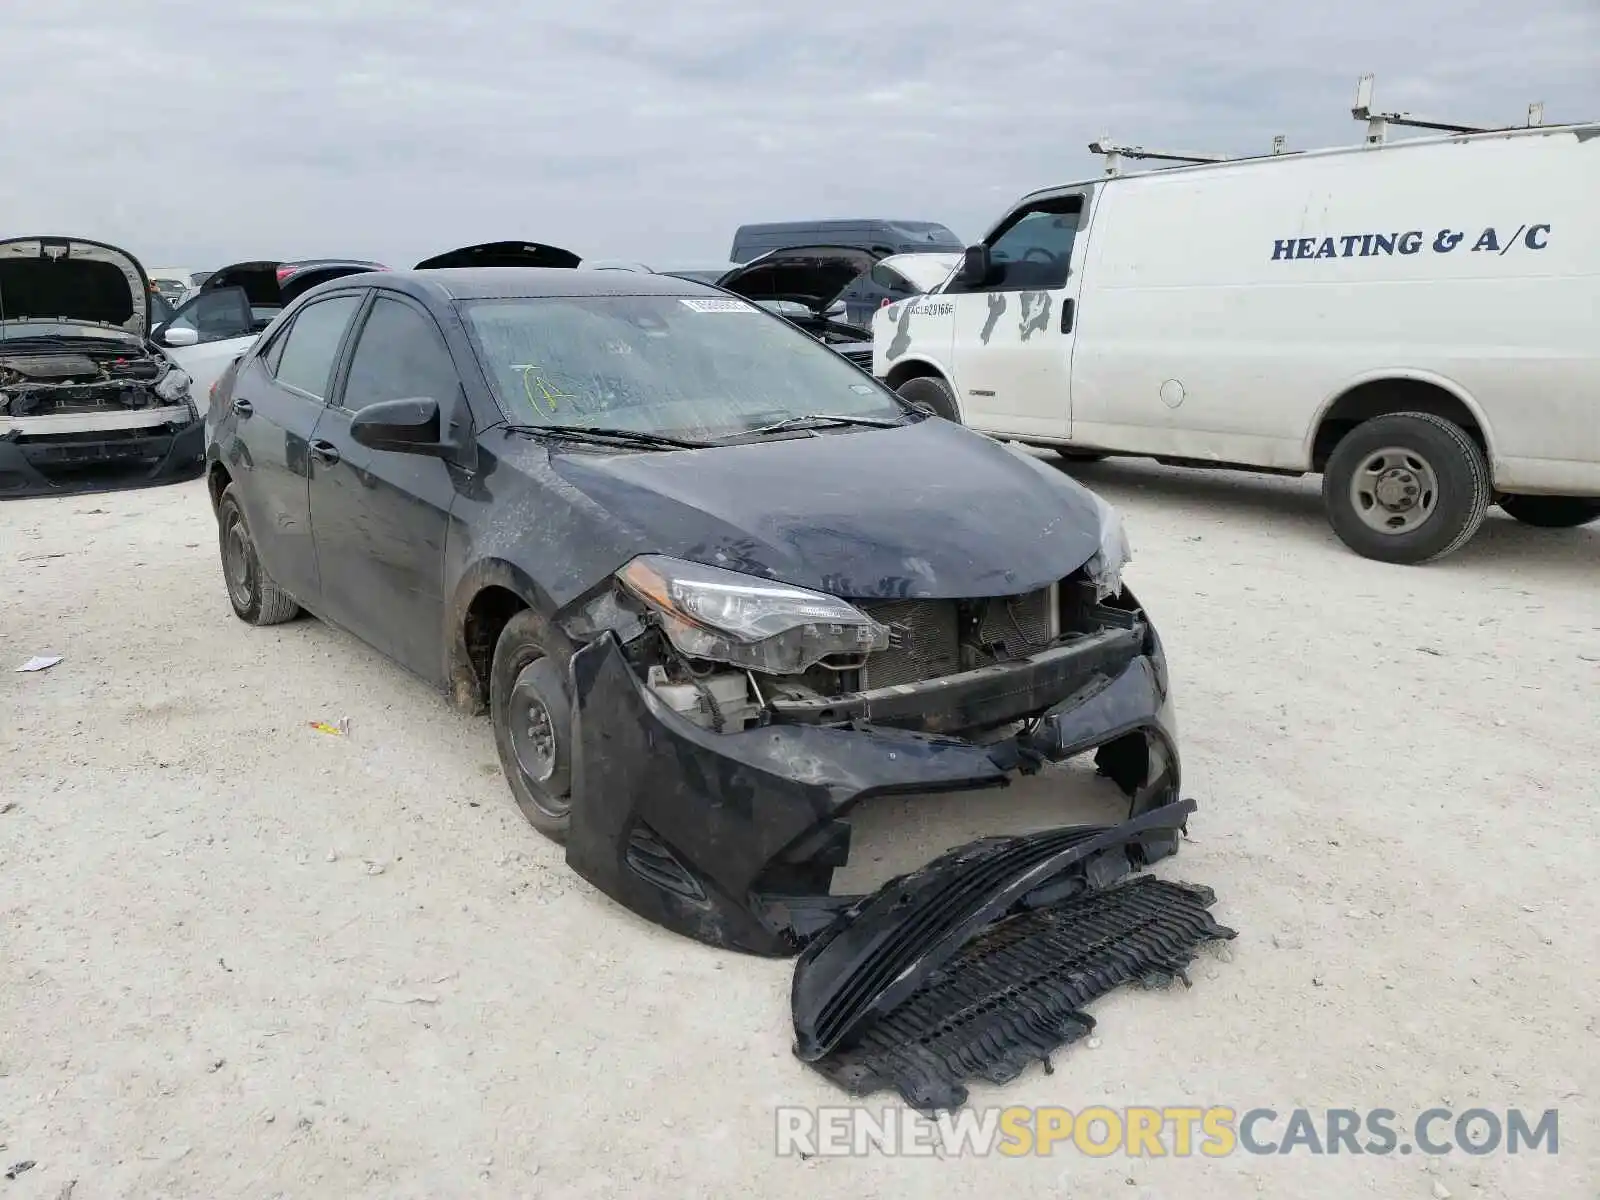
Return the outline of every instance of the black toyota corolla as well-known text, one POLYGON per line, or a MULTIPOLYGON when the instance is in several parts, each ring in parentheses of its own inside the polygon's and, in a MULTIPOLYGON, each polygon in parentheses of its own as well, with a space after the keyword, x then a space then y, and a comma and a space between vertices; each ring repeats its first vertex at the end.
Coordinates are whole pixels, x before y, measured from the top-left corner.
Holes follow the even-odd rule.
POLYGON ((839 909, 830 876, 848 858, 851 808, 867 796, 997 787, 1044 764, 1090 751, 1140 814, 1177 799, 1179 768, 1164 656, 1151 623, 1119 577, 1128 552, 1115 510, 1044 462, 913 407, 787 322, 724 292, 666 275, 481 267, 358 275, 320 285, 289 306, 220 382, 208 416, 208 467, 228 596, 240 619, 259 626, 291 619, 303 608, 350 631, 492 721, 501 762, 519 808, 585 878, 633 910, 697 939, 760 953, 792 953, 839 909))

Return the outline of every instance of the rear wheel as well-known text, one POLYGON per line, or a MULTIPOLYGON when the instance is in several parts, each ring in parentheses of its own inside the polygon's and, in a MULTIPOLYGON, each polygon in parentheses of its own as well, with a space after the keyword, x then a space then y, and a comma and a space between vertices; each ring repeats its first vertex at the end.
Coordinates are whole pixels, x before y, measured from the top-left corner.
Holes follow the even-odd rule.
POLYGON ((926 405, 938 416, 958 424, 962 423, 954 393, 950 386, 943 378, 936 376, 923 376, 905 380, 895 391, 909 403, 926 405))
POLYGON ((571 765, 573 756, 571 705, 565 675, 574 649, 566 637, 531 610, 522 610, 509 620, 496 643, 490 678, 490 713, 500 762, 518 807, 532 826, 557 843, 565 843, 570 823, 571 765))
POLYGON ((1559 529, 1578 527, 1600 518, 1600 498, 1594 498, 1507 494, 1500 499, 1500 508, 1519 522, 1540 528, 1559 529))
POLYGON ((1430 413, 1413 412, 1383 416, 1359 424, 1337 444, 1324 469, 1322 491, 1330 524, 1347 546, 1367 558, 1399 564, 1416 564, 1451 553, 1467 542, 1483 523, 1491 493, 1488 465, 1482 451, 1460 426, 1430 413))
POLYGON ((234 485, 229 485, 222 493, 217 509, 220 553, 229 599, 237 617, 253 625, 264 626, 286 622, 299 614, 300 608, 294 599, 276 585, 260 564, 234 485))

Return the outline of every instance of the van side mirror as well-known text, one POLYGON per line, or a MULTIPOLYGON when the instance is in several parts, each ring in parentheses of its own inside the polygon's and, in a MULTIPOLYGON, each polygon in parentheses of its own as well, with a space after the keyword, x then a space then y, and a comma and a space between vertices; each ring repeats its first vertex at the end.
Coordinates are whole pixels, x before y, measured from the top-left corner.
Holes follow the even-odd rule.
POLYGON ((956 279, 965 287, 979 287, 988 283, 992 270, 992 260, 988 245, 979 244, 965 249, 956 279))

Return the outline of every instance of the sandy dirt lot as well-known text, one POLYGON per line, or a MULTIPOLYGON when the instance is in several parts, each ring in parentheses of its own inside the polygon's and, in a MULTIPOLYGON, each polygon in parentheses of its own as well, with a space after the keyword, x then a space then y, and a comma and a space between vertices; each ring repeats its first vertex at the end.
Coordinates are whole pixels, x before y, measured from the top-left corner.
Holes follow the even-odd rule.
MULTIPOLYGON (((1428 569, 1390 567, 1355 558, 1325 528, 1313 482, 1178 473, 1144 464, 1101 464, 1078 473, 1125 509, 1136 553, 1129 579, 1161 625, 1179 690, 1188 786, 1201 806, 1182 854, 1157 872, 1214 886, 1219 918, 1241 931, 1229 955, 1202 958, 1189 991, 1119 992, 1094 1006, 1100 1033, 1006 1088, 975 1088, 974 1104, 1392 1108, 1404 1121, 1430 1107, 1560 1109, 1560 1154, 1091 1159, 1068 1148, 1030 1158, 777 1158, 775 1107, 842 1102, 789 1054, 788 965, 711 951, 635 920, 576 879, 519 817, 499 776, 490 731, 357 642, 310 619, 260 631, 236 622, 223 594, 212 519, 201 485, 0 505, 0 1138, 3 1166, 33 1160, 1 1197, 859 1196, 864 1197, 1571 1197, 1596 1195, 1600 890, 1593 878, 1600 808, 1600 528, 1546 535, 1495 515, 1468 549, 1428 569), (11 670, 43 652, 66 656, 47 673, 11 670), (343 739, 307 725, 349 718, 343 739)), ((1111 814, 1115 797, 1083 769, 1066 769, 998 795, 894 803, 864 814, 851 875, 868 883, 978 832, 1111 814)))

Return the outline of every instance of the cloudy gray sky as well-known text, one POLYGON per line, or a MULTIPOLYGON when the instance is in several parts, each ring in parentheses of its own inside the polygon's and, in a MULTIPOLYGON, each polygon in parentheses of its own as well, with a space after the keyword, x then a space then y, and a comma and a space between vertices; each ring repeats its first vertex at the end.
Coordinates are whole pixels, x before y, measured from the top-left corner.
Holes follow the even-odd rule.
POLYGON ((226 0, 56 0, 48 5, 11 4, 0 22, 0 224, 8 234, 63 231, 121 243, 152 265, 208 267, 243 258, 353 255, 405 266, 428 253, 478 239, 529 238, 563 244, 587 257, 723 258, 741 221, 876 215, 938 220, 973 238, 1020 192, 1097 172, 1085 143, 1102 134, 1161 148, 1236 153, 1265 150, 1280 132, 1296 147, 1350 143, 1361 131, 1348 115, 1358 74, 1376 71, 1379 104, 1467 121, 1517 123, 1531 100, 1545 100, 1548 120, 1600 119, 1600 0, 1299 0, 1075 0, 873 0, 825 4, 628 0, 226 0))

